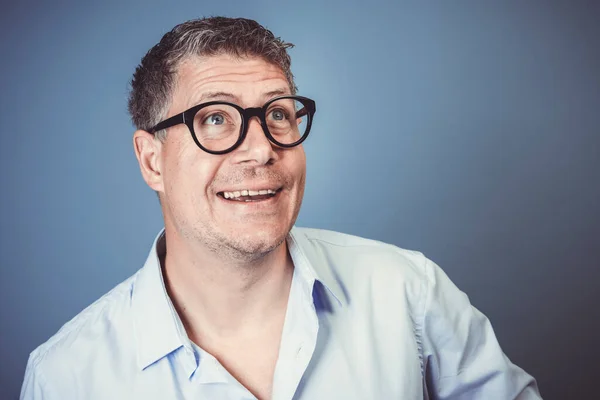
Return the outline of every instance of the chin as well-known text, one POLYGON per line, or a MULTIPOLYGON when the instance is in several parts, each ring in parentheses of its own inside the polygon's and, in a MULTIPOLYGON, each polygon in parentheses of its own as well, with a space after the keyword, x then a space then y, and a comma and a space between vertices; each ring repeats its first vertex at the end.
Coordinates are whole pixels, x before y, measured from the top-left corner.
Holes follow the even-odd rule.
POLYGON ((290 230, 281 227, 268 229, 252 229, 245 232, 235 232, 230 235, 227 235, 223 243, 226 247, 230 248, 233 252, 237 252, 242 258, 257 258, 271 252, 280 246, 285 240, 290 230))

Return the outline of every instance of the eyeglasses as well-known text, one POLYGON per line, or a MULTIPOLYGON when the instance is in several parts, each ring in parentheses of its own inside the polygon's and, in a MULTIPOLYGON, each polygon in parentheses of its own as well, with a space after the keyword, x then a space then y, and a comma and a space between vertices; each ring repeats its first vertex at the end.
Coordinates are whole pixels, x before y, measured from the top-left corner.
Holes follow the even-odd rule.
POLYGON ((262 107, 249 108, 245 109, 233 103, 221 101, 213 101, 200 104, 167 119, 154 126, 149 132, 154 134, 158 131, 183 123, 188 127, 197 146, 209 153, 218 155, 227 153, 235 149, 244 141, 251 118, 255 117, 259 118, 264 133, 270 142, 282 148, 290 148, 298 145, 304 141, 309 134, 316 108, 316 103, 309 98, 298 96, 282 96, 271 99, 262 107))

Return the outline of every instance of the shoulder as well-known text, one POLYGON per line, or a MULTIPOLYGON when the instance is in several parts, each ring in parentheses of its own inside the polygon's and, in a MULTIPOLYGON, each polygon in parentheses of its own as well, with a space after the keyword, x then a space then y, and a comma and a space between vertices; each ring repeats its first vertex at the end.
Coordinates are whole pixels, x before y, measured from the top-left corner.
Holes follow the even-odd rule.
POLYGON ((75 378, 77 373, 92 359, 109 358, 121 349, 132 344, 133 327, 131 315, 131 294, 139 272, 118 285, 66 323, 49 339, 34 350, 30 355, 27 367, 27 373, 46 376, 46 380, 75 378))
POLYGON ((393 282, 409 283, 418 286, 426 286, 432 283, 434 264, 421 252, 406 249, 390 244, 375 240, 333 231, 309 228, 294 228, 293 234, 315 268, 324 267, 330 268, 337 275, 346 282, 358 280, 371 279, 393 282))
POLYGON ((358 261, 372 261, 369 263, 351 263, 360 265, 361 268, 385 268, 391 265, 385 261, 390 261, 393 268, 406 268, 418 273, 422 273, 425 266, 429 261, 422 252, 405 249, 394 245, 379 241, 348 234, 327 230, 308 228, 294 228, 294 237, 304 242, 303 249, 310 251, 321 251, 338 255, 346 254, 353 257, 358 257, 358 261))

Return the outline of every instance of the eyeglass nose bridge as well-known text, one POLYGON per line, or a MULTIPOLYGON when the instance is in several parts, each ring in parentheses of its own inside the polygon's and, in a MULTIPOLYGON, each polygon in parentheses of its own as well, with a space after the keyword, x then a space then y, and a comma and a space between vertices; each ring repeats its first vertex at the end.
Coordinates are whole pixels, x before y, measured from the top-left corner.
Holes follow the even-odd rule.
POLYGON ((267 127, 266 126, 264 115, 264 110, 259 107, 254 107, 250 108, 242 109, 243 123, 243 130, 242 135, 244 139, 250 124, 251 119, 254 117, 258 118, 263 132, 268 139, 270 139, 267 127))

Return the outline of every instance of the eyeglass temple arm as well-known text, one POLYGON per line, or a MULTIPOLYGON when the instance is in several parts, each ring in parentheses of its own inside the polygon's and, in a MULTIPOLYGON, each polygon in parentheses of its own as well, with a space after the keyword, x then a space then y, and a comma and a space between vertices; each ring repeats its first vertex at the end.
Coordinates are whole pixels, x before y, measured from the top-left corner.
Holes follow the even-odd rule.
POLYGON ((297 111, 296 114, 296 118, 300 118, 308 114, 308 111, 306 107, 303 107, 303 108, 297 111))
POLYGON ((161 130, 183 123, 185 123, 185 113, 180 113, 165 120, 159 123, 152 128, 152 129, 148 132, 153 134, 161 130))

